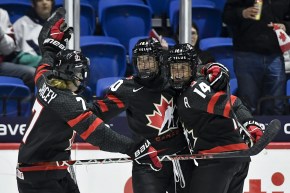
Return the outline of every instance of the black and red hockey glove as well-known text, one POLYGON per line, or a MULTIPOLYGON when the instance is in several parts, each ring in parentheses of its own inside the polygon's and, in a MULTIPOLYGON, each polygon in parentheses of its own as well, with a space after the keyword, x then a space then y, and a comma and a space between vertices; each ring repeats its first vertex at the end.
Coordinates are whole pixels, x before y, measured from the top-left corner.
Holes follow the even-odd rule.
POLYGON ((155 148, 151 146, 150 142, 147 140, 146 140, 141 143, 135 146, 131 152, 127 154, 138 164, 147 165, 149 165, 154 171, 158 171, 162 168, 162 164, 159 159, 157 155, 158 155, 156 150, 155 148))
POLYGON ((43 45, 44 52, 45 51, 52 51, 56 53, 57 53, 62 50, 66 49, 67 42, 68 42, 71 37, 71 35, 73 32, 73 28, 71 27, 67 27, 67 25, 65 22, 64 18, 61 18, 51 27, 50 32, 48 35, 48 37, 44 40, 43 45))
POLYGON ((226 90, 226 88, 230 80, 229 75, 230 77, 228 69, 223 65, 219 63, 208 63, 210 64, 206 64, 201 70, 201 74, 203 74, 206 78, 206 79, 210 84, 212 88, 216 91, 226 90))
POLYGON ((243 122, 243 127, 248 131, 244 131, 242 128, 240 131, 240 133, 246 144, 250 147, 251 147, 262 137, 263 133, 263 131, 259 123, 253 120, 249 121, 248 121, 244 123, 243 122))

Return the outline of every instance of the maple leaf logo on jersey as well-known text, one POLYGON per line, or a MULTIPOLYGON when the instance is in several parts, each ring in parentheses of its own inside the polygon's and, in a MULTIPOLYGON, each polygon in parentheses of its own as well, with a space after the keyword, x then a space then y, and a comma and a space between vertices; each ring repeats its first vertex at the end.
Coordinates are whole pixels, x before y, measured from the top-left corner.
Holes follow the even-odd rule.
POLYGON ((173 115, 175 107, 173 103, 173 99, 172 97, 169 101, 162 95, 161 94, 160 104, 153 103, 156 109, 156 110, 153 111, 153 114, 147 115, 146 116, 149 121, 150 122, 146 125, 153 128, 159 130, 159 135, 163 134, 171 130, 172 129, 176 129, 178 128, 175 123, 174 121, 174 117, 173 115))

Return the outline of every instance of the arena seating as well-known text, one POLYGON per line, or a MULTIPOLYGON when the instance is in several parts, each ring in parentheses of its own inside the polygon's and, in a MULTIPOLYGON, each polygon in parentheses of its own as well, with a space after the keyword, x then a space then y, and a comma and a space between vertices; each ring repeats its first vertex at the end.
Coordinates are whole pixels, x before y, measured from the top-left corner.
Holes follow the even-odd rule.
POLYGON ((6 10, 9 14, 10 19, 11 23, 13 23, 18 19, 27 13, 31 8, 31 2, 27 0, 0 0, 0 7, 6 10))
POLYGON ((106 77, 120 76, 124 76, 126 71, 126 50, 124 46, 118 42, 115 38, 103 36, 97 36, 93 37, 89 36, 82 36, 80 40, 80 44, 81 50, 84 54, 86 56, 90 59, 90 75, 88 87, 89 85, 92 90, 92 93, 95 93, 96 84, 98 79, 106 77))
POLYGON ((229 69, 230 73, 230 77, 231 79, 236 77, 234 72, 233 61, 233 45, 232 38, 219 37, 215 37, 213 38, 209 38, 201 39, 200 42, 200 49, 209 51, 215 58, 217 62, 219 62, 226 66, 229 69))
POLYGON ((104 97, 105 94, 108 88, 114 83, 120 79, 122 79, 122 77, 108 77, 104 78, 100 78, 97 82, 96 87, 96 97, 104 97))
POLYGON ((29 89, 23 82, 21 79, 12 77, 4 76, 0 76, 0 117, 8 117, 23 116, 27 116, 31 114, 31 103, 30 101, 31 93, 29 89))
POLYGON ((152 11, 153 16, 156 17, 160 17, 164 16, 168 17, 169 13, 169 4, 171 0, 146 0, 146 2, 150 7, 152 11))
MULTIPOLYGON (((81 0, 80 3, 80 34, 81 36, 88 35, 92 35, 95 33, 96 27, 96 12, 94 7, 90 4, 88 0, 81 0)), ((55 3, 55 7, 57 8, 63 6, 63 0, 56 0, 55 3)))
POLYGON ((150 7, 144 4, 136 2, 133 3, 128 0, 120 1, 113 0, 109 1, 105 0, 99 0, 99 20, 102 27, 103 33, 107 36, 118 38, 120 42, 126 49, 128 51, 129 44, 129 40, 133 37, 138 36, 144 36, 149 35, 151 28, 151 23, 152 15, 150 7))
MULTIPOLYGON (((206 0, 194 0, 192 3, 192 19, 196 24, 199 30, 199 34, 200 38, 214 37, 218 37, 221 33, 222 25, 221 11, 216 7, 214 2, 206 0)), ((170 2, 169 11, 169 18, 172 30, 176 33, 179 23, 179 15, 180 1, 178 0, 174 0, 170 2)))

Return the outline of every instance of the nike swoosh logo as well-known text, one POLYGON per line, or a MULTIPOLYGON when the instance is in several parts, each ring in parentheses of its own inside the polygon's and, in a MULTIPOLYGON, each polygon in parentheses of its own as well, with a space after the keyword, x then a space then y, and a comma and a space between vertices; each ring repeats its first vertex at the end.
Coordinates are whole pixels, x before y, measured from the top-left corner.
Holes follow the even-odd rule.
POLYGON ((141 87, 136 89, 134 87, 133 92, 136 92, 142 89, 144 86, 141 87))

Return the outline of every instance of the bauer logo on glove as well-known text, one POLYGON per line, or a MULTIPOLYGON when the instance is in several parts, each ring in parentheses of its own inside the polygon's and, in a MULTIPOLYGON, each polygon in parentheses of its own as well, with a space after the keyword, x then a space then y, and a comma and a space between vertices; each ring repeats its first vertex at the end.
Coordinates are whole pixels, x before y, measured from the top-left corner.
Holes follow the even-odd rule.
POLYGON ((51 38, 47 38, 47 40, 46 38, 43 44, 45 45, 49 45, 47 44, 51 45, 55 45, 54 46, 59 48, 59 49, 63 50, 67 47, 63 44, 62 44, 58 41, 51 38))
POLYGON ((259 123, 253 120, 251 120, 244 123, 243 122, 243 126, 240 127, 240 133, 246 144, 250 147, 251 147, 262 137, 263 133, 263 132, 259 123))
POLYGON ((158 154, 155 148, 151 146, 151 143, 147 140, 145 140, 140 143, 135 145, 134 146, 133 148, 128 154, 137 164, 145 165, 149 165, 154 171, 158 171, 162 168, 162 164, 159 159, 158 156, 158 154), (133 150, 133 153, 132 151, 133 150))
POLYGON ((141 155, 139 154, 141 154, 150 146, 150 142, 148 140, 146 141, 145 142, 145 143, 139 147, 139 149, 135 151, 134 156, 137 157, 141 155))

